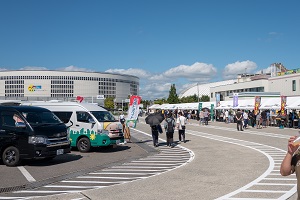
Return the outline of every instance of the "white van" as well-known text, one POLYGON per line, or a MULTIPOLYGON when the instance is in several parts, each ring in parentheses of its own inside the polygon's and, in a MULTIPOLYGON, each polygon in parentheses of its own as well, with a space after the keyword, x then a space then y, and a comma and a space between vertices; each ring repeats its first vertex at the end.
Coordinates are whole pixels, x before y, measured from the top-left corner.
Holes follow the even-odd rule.
POLYGON ((67 126, 71 126, 69 129, 69 135, 71 143, 71 147, 77 147, 79 151, 84 152, 88 152, 91 147, 95 147, 108 146, 118 144, 124 142, 124 136, 122 130, 122 125, 110 112, 103 108, 95 104, 87 103, 68 102, 58 101, 31 101, 29 102, 22 102, 22 105, 29 105, 43 107, 48 109, 60 118, 67 126))

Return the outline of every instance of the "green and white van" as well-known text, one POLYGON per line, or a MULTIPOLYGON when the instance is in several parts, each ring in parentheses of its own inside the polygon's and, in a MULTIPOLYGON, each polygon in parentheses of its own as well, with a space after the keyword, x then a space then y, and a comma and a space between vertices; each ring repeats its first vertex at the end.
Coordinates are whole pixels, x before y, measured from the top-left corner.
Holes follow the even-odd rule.
POLYGON ((60 118, 67 126, 71 126, 69 129, 69 136, 71 143, 71 147, 77 147, 80 152, 86 152, 90 151, 91 147, 100 147, 105 146, 116 145, 120 143, 124 143, 124 135, 122 131, 122 125, 110 112, 103 108, 95 104, 87 103, 68 102, 60 101, 34 101, 30 102, 22 102, 22 105, 29 105, 43 107, 48 109, 60 118))

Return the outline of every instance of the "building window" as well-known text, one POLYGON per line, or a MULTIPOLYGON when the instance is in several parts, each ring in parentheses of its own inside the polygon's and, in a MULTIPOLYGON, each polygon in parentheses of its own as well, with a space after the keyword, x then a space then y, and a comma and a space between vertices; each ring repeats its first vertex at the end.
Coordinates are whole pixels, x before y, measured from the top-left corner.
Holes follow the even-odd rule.
POLYGON ((292 91, 296 91, 296 80, 292 80, 292 91))

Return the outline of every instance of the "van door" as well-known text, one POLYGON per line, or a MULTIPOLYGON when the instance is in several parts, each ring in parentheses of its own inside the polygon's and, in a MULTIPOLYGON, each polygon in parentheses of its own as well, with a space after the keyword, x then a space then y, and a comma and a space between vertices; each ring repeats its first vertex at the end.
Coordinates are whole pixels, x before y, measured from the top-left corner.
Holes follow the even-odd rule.
POLYGON ((16 122, 18 122, 17 119, 14 119, 16 115, 17 117, 25 123, 22 118, 18 113, 10 111, 2 111, 0 115, 1 124, 0 131, 0 145, 7 144, 13 145, 17 147, 20 153, 20 156, 28 156, 29 152, 28 143, 28 136, 30 131, 27 126, 25 127, 16 127, 16 122))
POLYGON ((96 132, 95 125, 95 123, 91 123, 91 121, 94 121, 93 117, 87 112, 83 111, 76 111, 76 121, 75 126, 76 130, 80 132, 82 134, 88 134, 92 132, 96 132))

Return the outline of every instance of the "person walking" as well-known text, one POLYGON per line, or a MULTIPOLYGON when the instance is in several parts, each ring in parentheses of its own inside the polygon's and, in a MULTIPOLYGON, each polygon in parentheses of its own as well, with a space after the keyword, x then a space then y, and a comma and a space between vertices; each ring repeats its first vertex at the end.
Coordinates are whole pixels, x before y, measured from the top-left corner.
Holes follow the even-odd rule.
POLYGON ((176 124, 175 125, 175 121, 172 116, 172 113, 169 113, 169 114, 165 120, 164 125, 164 126, 166 133, 167 142, 167 146, 172 147, 174 147, 173 142, 174 129, 176 124))
POLYGON ((242 123, 243 117, 242 112, 238 109, 235 116, 237 125, 237 130, 239 131, 243 131, 243 126, 242 128, 243 125, 243 121, 242 123))
POLYGON ((119 121, 122 125, 122 130, 124 134, 125 125, 125 120, 126 122, 125 117, 123 113, 124 112, 122 112, 119 117, 119 121))
POLYGON ((207 109, 205 109, 205 111, 203 113, 205 125, 209 125, 208 124, 209 113, 207 109))
POLYGON ((181 112, 179 112, 179 117, 177 118, 177 122, 176 122, 178 130, 179 138, 179 142, 180 144, 182 140, 185 143, 186 142, 185 137, 186 120, 187 119, 183 116, 181 112))
POLYGON ((156 125, 152 125, 151 127, 151 131, 152 133, 153 143, 154 147, 158 147, 159 143, 158 142, 158 137, 159 133, 162 133, 162 128, 160 124, 156 125))
POLYGON ((250 113, 249 111, 249 115, 247 116, 249 116, 250 124, 252 127, 253 128, 254 128, 256 119, 256 117, 254 113, 254 111, 253 109, 250 113))
POLYGON ((200 125, 203 125, 204 121, 204 118, 203 111, 201 110, 199 115, 200 119, 200 125))
POLYGON ((294 143, 295 139, 297 139, 297 136, 291 136, 288 141, 287 152, 281 164, 280 169, 280 174, 283 176, 288 176, 294 173, 296 173, 297 183, 297 199, 299 199, 300 197, 300 181, 299 177, 300 173, 300 152, 299 148, 300 144, 294 143))
POLYGON ((227 109, 225 112, 225 123, 229 123, 229 111, 227 109))
POLYGON ((248 115, 247 111, 244 111, 243 116, 244 123, 243 127, 245 130, 248 126, 248 115))
POLYGON ((262 118, 261 120, 261 114, 259 110, 256 116, 256 128, 259 129, 261 128, 261 122, 262 118))

